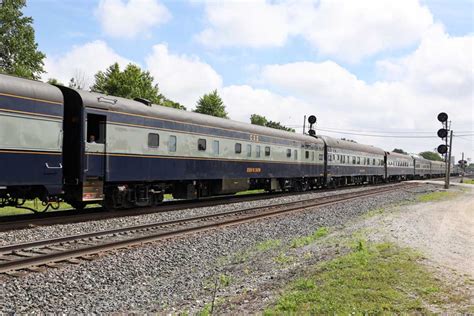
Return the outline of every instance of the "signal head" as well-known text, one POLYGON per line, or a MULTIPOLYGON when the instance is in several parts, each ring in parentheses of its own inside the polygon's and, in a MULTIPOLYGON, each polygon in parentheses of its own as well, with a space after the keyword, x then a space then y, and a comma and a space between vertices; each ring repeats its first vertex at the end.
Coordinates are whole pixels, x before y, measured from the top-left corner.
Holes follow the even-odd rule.
POLYGON ((437 149, 438 153, 443 154, 447 153, 448 148, 447 147, 446 145, 442 144, 443 145, 439 145, 437 149))
POLYGON ((440 129, 439 129, 437 133, 438 137, 442 138, 446 138, 448 134, 448 133, 447 129, 442 128, 440 129))
POLYGON ((437 118, 439 121, 443 123, 447 121, 448 119, 448 115, 444 112, 442 112, 438 114, 437 118))
POLYGON ((311 129, 308 131, 308 132, 310 136, 315 136, 316 134, 315 130, 311 129))
POLYGON ((317 119, 316 116, 312 115, 308 117, 308 121, 311 125, 312 124, 316 123, 317 119))

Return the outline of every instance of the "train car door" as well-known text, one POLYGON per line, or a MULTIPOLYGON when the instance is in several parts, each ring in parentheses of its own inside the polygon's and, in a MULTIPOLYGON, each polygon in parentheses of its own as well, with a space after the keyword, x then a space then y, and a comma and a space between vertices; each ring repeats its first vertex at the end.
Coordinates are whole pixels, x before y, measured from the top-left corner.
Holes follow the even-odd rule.
POLYGON ((82 201, 85 202, 97 201, 98 202, 103 200, 104 196, 103 192, 106 168, 105 167, 106 160, 105 156, 106 152, 106 116, 92 113, 87 113, 86 121, 85 146, 84 178, 82 194, 82 201))

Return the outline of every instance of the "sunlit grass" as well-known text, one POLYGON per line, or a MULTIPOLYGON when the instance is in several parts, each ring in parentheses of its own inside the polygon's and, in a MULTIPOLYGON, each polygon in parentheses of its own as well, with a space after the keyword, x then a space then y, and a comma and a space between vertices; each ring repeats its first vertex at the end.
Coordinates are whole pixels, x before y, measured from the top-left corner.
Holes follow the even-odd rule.
POLYGON ((278 315, 282 314, 301 315, 340 315, 393 313, 397 314, 410 313, 427 313, 426 303, 433 304, 466 299, 462 297, 455 297, 448 288, 420 263, 421 256, 414 251, 407 248, 402 248, 390 243, 380 243, 368 247, 362 241, 356 244, 353 252, 317 266, 309 276, 299 279, 290 285, 278 300, 275 306, 265 311, 265 315, 278 315))

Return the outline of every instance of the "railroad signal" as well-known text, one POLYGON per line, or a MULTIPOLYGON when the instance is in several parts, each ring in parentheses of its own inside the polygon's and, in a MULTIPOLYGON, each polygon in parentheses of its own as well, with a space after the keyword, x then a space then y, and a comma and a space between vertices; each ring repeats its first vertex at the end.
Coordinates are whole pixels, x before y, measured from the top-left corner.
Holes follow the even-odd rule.
POLYGON ((450 165, 451 161, 452 143, 453 132, 450 128, 450 122, 448 122, 448 114, 444 112, 440 112, 437 117, 438 121, 442 123, 443 127, 437 131, 437 136, 446 142, 442 144, 437 147, 438 154, 439 153, 445 157, 446 168, 445 181, 445 188, 448 189, 449 187, 449 183, 450 165), (450 139, 448 145, 448 134, 450 134, 450 139))
POLYGON ((308 118, 308 121, 310 125, 309 127, 308 134, 311 136, 316 137, 316 132, 313 128, 313 126, 317 121, 317 120, 316 116, 312 115, 311 114, 308 118))

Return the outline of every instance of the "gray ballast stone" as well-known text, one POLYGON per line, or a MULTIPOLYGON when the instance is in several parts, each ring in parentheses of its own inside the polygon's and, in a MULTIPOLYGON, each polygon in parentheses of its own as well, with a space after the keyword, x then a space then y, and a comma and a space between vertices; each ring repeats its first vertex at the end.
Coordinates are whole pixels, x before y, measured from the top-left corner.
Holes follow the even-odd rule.
MULTIPOLYGON (((432 189, 429 185, 397 191, 380 196, 366 197, 353 201, 257 221, 246 224, 227 227, 176 239, 153 243, 132 249, 116 251, 92 261, 87 261, 77 265, 65 265, 58 269, 49 269, 41 273, 31 273, 19 278, 0 276, 0 311, 34 313, 41 312, 86 313, 188 311, 194 314, 210 302, 214 280, 223 274, 231 274, 231 285, 218 291, 219 298, 257 289, 260 284, 274 280, 282 273, 291 272, 287 266, 277 270, 273 264, 263 264, 252 266, 252 273, 246 274, 236 268, 237 262, 229 262, 228 258, 238 258, 238 254, 267 239, 279 239, 286 243, 297 237, 308 235, 321 226, 337 227, 370 210, 392 203, 416 199, 416 191, 425 192, 432 189)), ((208 213, 306 198, 302 195, 268 200, 242 203, 175 212, 149 215, 51 227, 47 227, 4 233, 0 238, 3 244, 21 241, 55 237, 76 232, 84 232, 108 228, 117 228, 122 226, 208 213)), ((311 197, 331 195, 338 192, 310 193, 311 197)))

